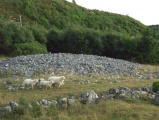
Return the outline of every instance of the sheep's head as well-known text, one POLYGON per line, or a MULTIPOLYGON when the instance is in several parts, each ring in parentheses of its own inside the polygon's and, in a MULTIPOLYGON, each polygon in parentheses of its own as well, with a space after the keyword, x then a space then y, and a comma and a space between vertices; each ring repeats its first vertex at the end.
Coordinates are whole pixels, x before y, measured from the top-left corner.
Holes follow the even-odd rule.
POLYGON ((62 80, 65 80, 65 77, 63 76, 61 76, 62 80))
POLYGON ((38 79, 34 79, 33 84, 34 85, 38 83, 39 83, 38 79))
POLYGON ((49 84, 53 84, 55 82, 53 81, 48 81, 51 83, 49 84))

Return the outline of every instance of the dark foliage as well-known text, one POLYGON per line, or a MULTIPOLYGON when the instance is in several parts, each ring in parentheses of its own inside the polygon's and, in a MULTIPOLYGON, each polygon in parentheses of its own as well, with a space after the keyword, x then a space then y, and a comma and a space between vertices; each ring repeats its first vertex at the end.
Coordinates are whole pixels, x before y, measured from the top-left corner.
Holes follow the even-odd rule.
POLYGON ((159 89, 159 81, 155 81, 154 83, 153 81, 152 87, 154 92, 157 92, 159 89))

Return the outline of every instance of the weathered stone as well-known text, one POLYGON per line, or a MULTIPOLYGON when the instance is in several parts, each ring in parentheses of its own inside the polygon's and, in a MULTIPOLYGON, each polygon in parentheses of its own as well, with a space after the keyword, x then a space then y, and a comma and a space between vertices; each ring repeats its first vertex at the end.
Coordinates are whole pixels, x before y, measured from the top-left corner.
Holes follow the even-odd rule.
POLYGON ((60 98, 62 99, 58 99, 57 101, 60 107, 67 107, 68 106, 67 102, 67 98, 60 98))
POLYGON ((159 96, 157 95, 156 94, 154 101, 155 99, 155 104, 158 105, 159 105, 159 96))
POLYGON ((48 105, 48 101, 44 99, 43 98, 40 102, 40 104, 45 105, 45 106, 48 105))
POLYGON ((76 101, 74 97, 72 96, 71 96, 67 99, 67 103, 69 107, 70 106, 76 103, 76 101))
POLYGON ((10 71, 14 76, 20 74, 25 77, 30 77, 30 76, 38 74, 38 71, 43 72, 41 73, 48 74, 53 73, 61 71, 74 72, 79 74, 98 73, 105 74, 109 73, 116 74, 120 74, 133 75, 137 71, 136 66, 138 64, 122 60, 110 58, 102 56, 90 55, 62 53, 58 53, 54 54, 41 54, 35 55, 19 56, 11 58, 4 60, 0 60, 0 68, 1 72, 10 71))
POLYGON ((15 102, 10 102, 9 104, 13 110, 14 109, 19 106, 18 105, 16 102, 15 102))
POLYGON ((87 102, 90 103, 95 103, 98 98, 99 98, 97 94, 92 90, 89 90, 88 92, 81 94, 81 103, 86 104, 87 102))
POLYGON ((130 92, 131 90, 127 87, 121 86, 117 89, 119 89, 119 91, 124 90, 126 92, 130 92))
POLYGON ((126 97, 125 93, 120 93, 122 94, 119 94, 120 99, 121 98, 125 98, 126 97))
POLYGON ((109 94, 116 94, 117 93, 117 89, 111 88, 109 90, 109 94))
POLYGON ((94 103, 96 100, 97 99, 99 98, 97 94, 92 90, 90 90, 85 94, 87 94, 89 102, 90 103, 94 103))
POLYGON ((5 107, 5 109, 7 112, 11 112, 12 110, 10 105, 9 105, 5 107))

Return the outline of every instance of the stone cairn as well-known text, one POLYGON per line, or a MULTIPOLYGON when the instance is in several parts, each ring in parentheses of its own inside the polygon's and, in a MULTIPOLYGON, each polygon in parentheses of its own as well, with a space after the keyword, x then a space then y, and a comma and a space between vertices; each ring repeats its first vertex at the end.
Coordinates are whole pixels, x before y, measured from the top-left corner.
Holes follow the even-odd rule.
POLYGON ((57 53, 53 54, 49 53, 50 54, 39 54, 35 55, 19 56, 3 60, 0 60, 0 73, 7 72, 5 71, 10 71, 12 74, 16 76, 20 73, 24 77, 29 77, 33 76, 36 72, 41 72, 45 74, 50 74, 59 71, 63 71, 72 73, 83 74, 93 73, 100 74, 118 74, 135 75, 137 72, 136 65, 140 65, 139 64, 123 60, 110 58, 109 57, 93 55, 76 54, 64 53, 57 53))

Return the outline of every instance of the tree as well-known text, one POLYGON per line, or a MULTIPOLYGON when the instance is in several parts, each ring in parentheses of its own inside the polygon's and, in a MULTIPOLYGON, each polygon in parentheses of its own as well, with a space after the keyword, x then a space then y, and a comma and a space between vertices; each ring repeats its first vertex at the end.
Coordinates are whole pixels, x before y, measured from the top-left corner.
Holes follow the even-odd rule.
POLYGON ((142 40, 139 40, 137 47, 138 56, 137 58, 139 62, 144 63, 148 63, 155 64, 159 63, 159 41, 153 38, 152 33, 152 31, 148 29, 147 29, 143 35, 144 36, 140 39, 142 40))
POLYGON ((47 37, 48 31, 45 29, 46 28, 38 24, 35 24, 31 26, 31 29, 33 33, 35 40, 44 46, 46 46, 47 41, 47 37))
POLYGON ((55 28, 51 28, 53 29, 49 31, 51 32, 48 33, 47 42, 47 50, 50 52, 56 53, 64 51, 63 50, 63 46, 62 48, 63 44, 62 42, 61 44, 62 38, 61 40, 62 35, 63 37, 62 32, 60 32, 57 28, 53 27, 55 28))

